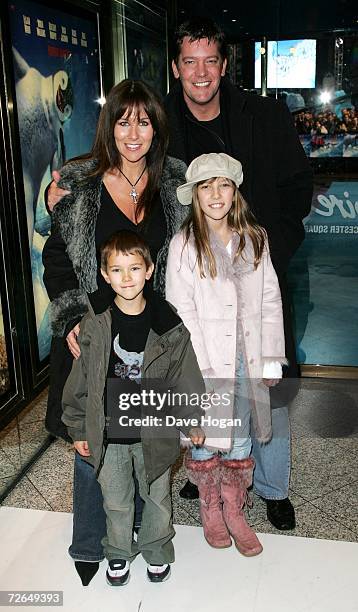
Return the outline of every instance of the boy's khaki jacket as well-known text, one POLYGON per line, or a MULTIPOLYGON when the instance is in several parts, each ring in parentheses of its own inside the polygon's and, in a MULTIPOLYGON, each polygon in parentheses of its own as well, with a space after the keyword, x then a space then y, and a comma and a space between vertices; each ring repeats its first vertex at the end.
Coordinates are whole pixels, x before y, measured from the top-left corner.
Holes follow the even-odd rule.
MULTIPOLYGON (((90 306, 90 310, 81 321, 79 340, 82 355, 74 363, 64 389, 62 401, 63 409, 63 420, 73 441, 87 440, 91 455, 83 458, 93 465, 98 475, 102 465, 105 453, 104 436, 105 426, 104 403, 104 393, 112 338, 110 308, 103 313, 95 315, 90 306)), ((160 379, 168 382, 168 386, 175 392, 189 394, 194 393, 201 394, 205 392, 205 387, 187 329, 168 303, 158 295, 152 293, 151 302, 152 323, 145 348, 142 369, 142 384, 152 379, 160 379)), ((166 427, 165 432, 159 427, 141 427, 141 438, 148 485, 166 471, 178 458, 180 450, 179 429, 174 426, 166 427)), ((203 413, 201 407, 186 405, 170 407, 170 414, 180 418, 200 419, 203 413)), ((179 428, 187 435, 192 426, 184 426, 179 428)), ((166 415, 156 412, 164 420, 166 415)))

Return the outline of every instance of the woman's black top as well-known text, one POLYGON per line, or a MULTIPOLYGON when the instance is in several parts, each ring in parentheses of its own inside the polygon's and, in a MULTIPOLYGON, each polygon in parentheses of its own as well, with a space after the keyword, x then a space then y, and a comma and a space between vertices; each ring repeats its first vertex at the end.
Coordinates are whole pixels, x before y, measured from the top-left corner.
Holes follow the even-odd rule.
MULTIPOLYGON (((153 261, 155 263, 159 252, 165 242, 168 230, 164 211, 159 192, 156 196, 149 218, 136 225, 117 207, 104 185, 102 185, 101 196, 101 204, 96 221, 95 238, 98 271, 97 276, 98 290, 88 295, 95 313, 103 312, 113 301, 115 295, 111 287, 104 280, 100 272, 100 263, 99 248, 103 241, 116 231, 129 229, 141 235, 148 243, 153 261)), ((60 232, 53 231, 46 246, 51 242, 51 248, 46 248, 43 253, 44 268, 44 280, 50 300, 56 299, 64 291, 71 290, 79 287, 79 281, 70 261, 66 255, 66 246, 60 232)), ((69 320, 64 333, 65 337, 82 317, 77 317, 73 320, 69 320)))
POLYGON ((115 232, 123 230, 129 230, 135 232, 141 236, 148 244, 153 262, 155 264, 159 252, 165 242, 167 231, 167 225, 163 208, 159 193, 156 195, 152 210, 149 218, 142 221, 138 224, 133 223, 116 205, 103 183, 101 194, 101 206, 97 218, 95 236, 97 263, 98 267, 97 278, 98 290, 89 296, 95 312, 101 312, 106 309, 113 300, 114 293, 110 286, 105 281, 100 270, 100 245, 115 232))

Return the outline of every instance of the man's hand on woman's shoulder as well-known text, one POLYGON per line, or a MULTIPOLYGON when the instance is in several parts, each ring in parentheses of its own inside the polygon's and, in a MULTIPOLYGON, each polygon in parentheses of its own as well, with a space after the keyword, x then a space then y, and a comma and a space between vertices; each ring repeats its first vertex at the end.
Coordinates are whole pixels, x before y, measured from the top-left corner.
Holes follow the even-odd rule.
POLYGON ((47 205, 48 209, 52 212, 54 208, 63 197, 71 193, 69 190, 64 190, 57 186, 57 184, 60 179, 60 173, 57 171, 53 171, 52 174, 53 180, 50 185, 47 192, 47 205))

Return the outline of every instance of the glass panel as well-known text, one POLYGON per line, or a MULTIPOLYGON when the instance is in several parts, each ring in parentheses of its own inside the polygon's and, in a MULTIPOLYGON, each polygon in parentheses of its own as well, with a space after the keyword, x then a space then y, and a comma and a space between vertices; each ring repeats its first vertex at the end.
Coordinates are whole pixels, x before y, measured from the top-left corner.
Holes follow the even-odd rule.
POLYGON ((304 364, 358 366, 358 328, 355 313, 358 296, 358 184, 357 180, 358 154, 358 34, 323 34, 317 39, 316 78, 316 87, 311 89, 295 89, 286 92, 286 101, 293 115, 306 155, 310 157, 315 173, 315 185, 311 213, 305 221, 306 239, 296 254, 291 264, 290 275, 293 291, 299 361, 304 364))
MULTIPOLYGON (((10 399, 15 396, 17 390, 14 378, 14 366, 11 339, 6 307, 8 306, 5 298, 4 301, 0 300, 0 411, 6 407, 10 399)), ((10 485, 11 481, 15 478, 21 467, 20 454, 20 439, 17 420, 16 418, 9 425, 0 431, 0 494, 10 485)), ((1 282, 1 289, 5 289, 6 283, 1 282)))
POLYGON ((112 5, 112 34, 113 48, 114 82, 118 83, 126 78, 127 69, 125 63, 125 58, 126 54, 125 49, 124 26, 124 3, 118 0, 113 0, 112 5))
POLYGON ((0 432, 0 496, 8 488, 18 475, 22 468, 32 459, 35 454, 44 444, 48 438, 48 433, 45 428, 44 424, 47 396, 47 391, 45 391, 30 404, 0 432))
POLYGON ((5 335, 4 324, 2 309, 2 304, 0 299, 0 404, 1 402, 1 397, 8 391, 10 387, 10 383, 9 368, 7 351, 5 335))
POLYGON ((10 16, 16 98, 22 161, 22 169, 29 243, 31 257, 33 289, 39 360, 45 359, 49 354, 51 337, 47 294, 43 282, 42 250, 50 229, 50 220, 45 208, 44 191, 51 179, 51 171, 60 168, 66 160, 91 149, 98 117, 100 96, 97 21, 95 13, 88 18, 81 17, 26 0, 20 0, 10 6, 10 16))
POLYGON ((228 44, 228 54, 227 75, 232 83, 237 86, 241 86, 243 76, 242 73, 242 44, 236 43, 238 44, 228 44))
POLYGON ((290 267, 290 280, 292 285, 295 314, 299 363, 308 364, 358 366, 358 327, 356 314, 358 295, 358 182, 326 177, 316 178, 312 210, 305 222, 306 238, 294 257, 290 267))
MULTIPOLYGON (((11 328, 13 325, 9 312, 9 304, 12 303, 12 296, 8 295, 7 292, 11 286, 7 272, 11 267, 10 257, 7 251, 7 243, 4 237, 6 234, 3 230, 4 208, 0 216, 0 411, 15 396, 18 391, 15 374, 13 338, 11 332, 11 328)), ((0 175, 0 201, 3 207, 3 185, 0 175)))
MULTIPOLYGON (((36 328, 32 336, 32 319, 26 319, 30 332, 31 356, 34 356, 32 378, 45 369, 43 362, 49 353, 50 337, 47 296, 43 284, 42 249, 50 229, 50 220, 44 205, 44 189, 51 179, 51 171, 62 166, 64 161, 91 150, 100 108, 100 81, 97 13, 83 10, 67 5, 60 10, 26 0, 18 0, 15 4, 9 2, 10 30, 9 38, 12 45, 12 64, 15 87, 14 94, 20 141, 12 132, 12 148, 16 152, 21 148, 20 172, 16 173, 16 180, 23 179, 25 201, 18 204, 18 215, 27 219, 29 252, 24 254, 24 262, 31 256, 32 282, 36 328)), ((9 485, 16 475, 49 438, 44 426, 47 392, 43 392, 0 432, 0 491, 9 485)), ((12 392, 13 364, 11 338, 8 332, 7 284, 2 282, 4 266, 0 266, 1 295, 3 308, 0 313, 0 403, 6 395, 10 377, 10 392, 12 392)), ((28 374, 24 391, 26 398, 32 391, 28 364, 22 361, 22 372, 28 374)), ((16 290, 23 280, 15 276, 10 286, 16 290)), ((12 309, 11 327, 18 325, 12 309)), ((12 266, 5 248, 5 263, 12 266)))
POLYGON ((164 97, 168 90, 167 28, 166 21, 166 11, 160 7, 146 6, 136 0, 128 0, 124 2, 117 0, 113 0, 112 6, 113 10, 113 20, 115 28, 113 34, 114 60, 116 83, 124 77, 136 80, 139 79, 145 81, 164 97))
MULTIPOLYGON (((358 115, 358 34, 337 29, 333 32, 310 32, 305 26, 301 35, 289 36, 283 32, 274 40, 267 40, 267 80, 268 94, 284 100, 292 114, 304 151, 310 159, 314 172, 314 191, 311 212, 305 221, 306 239, 290 263, 289 280, 293 297, 296 331, 298 360, 303 364, 338 366, 358 366, 358 328, 355 313, 358 296, 358 115)), ((261 87, 261 67, 260 42, 255 42, 255 88, 261 87)), ((287 22, 288 32, 293 31, 292 25, 287 22)))

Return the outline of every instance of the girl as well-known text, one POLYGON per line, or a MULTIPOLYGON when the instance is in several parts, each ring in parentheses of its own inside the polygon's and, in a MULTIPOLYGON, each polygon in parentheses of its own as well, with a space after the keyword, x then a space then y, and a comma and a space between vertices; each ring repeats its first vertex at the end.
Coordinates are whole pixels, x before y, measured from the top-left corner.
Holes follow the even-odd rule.
POLYGON ((166 295, 168 300, 176 306, 179 315, 189 330, 200 368, 210 391, 221 392, 211 396, 210 417, 228 415, 228 398, 231 419, 226 419, 227 427, 218 431, 207 430, 205 448, 195 449, 185 459, 190 480, 198 486, 202 521, 205 537, 210 545, 220 548, 230 546, 232 536, 239 551, 246 556, 258 555, 263 549, 256 535, 247 524, 243 511, 254 468, 254 461, 251 457, 250 417, 254 426, 257 439, 263 443, 268 442, 272 436, 269 391, 268 387, 276 385, 282 376, 282 364, 286 363, 281 298, 277 278, 271 262, 265 230, 258 225, 238 189, 244 178, 240 162, 223 153, 212 153, 199 156, 191 163, 186 174, 186 183, 177 188, 178 200, 185 205, 192 205, 192 209, 180 233, 176 234, 170 244, 166 276, 166 295))

